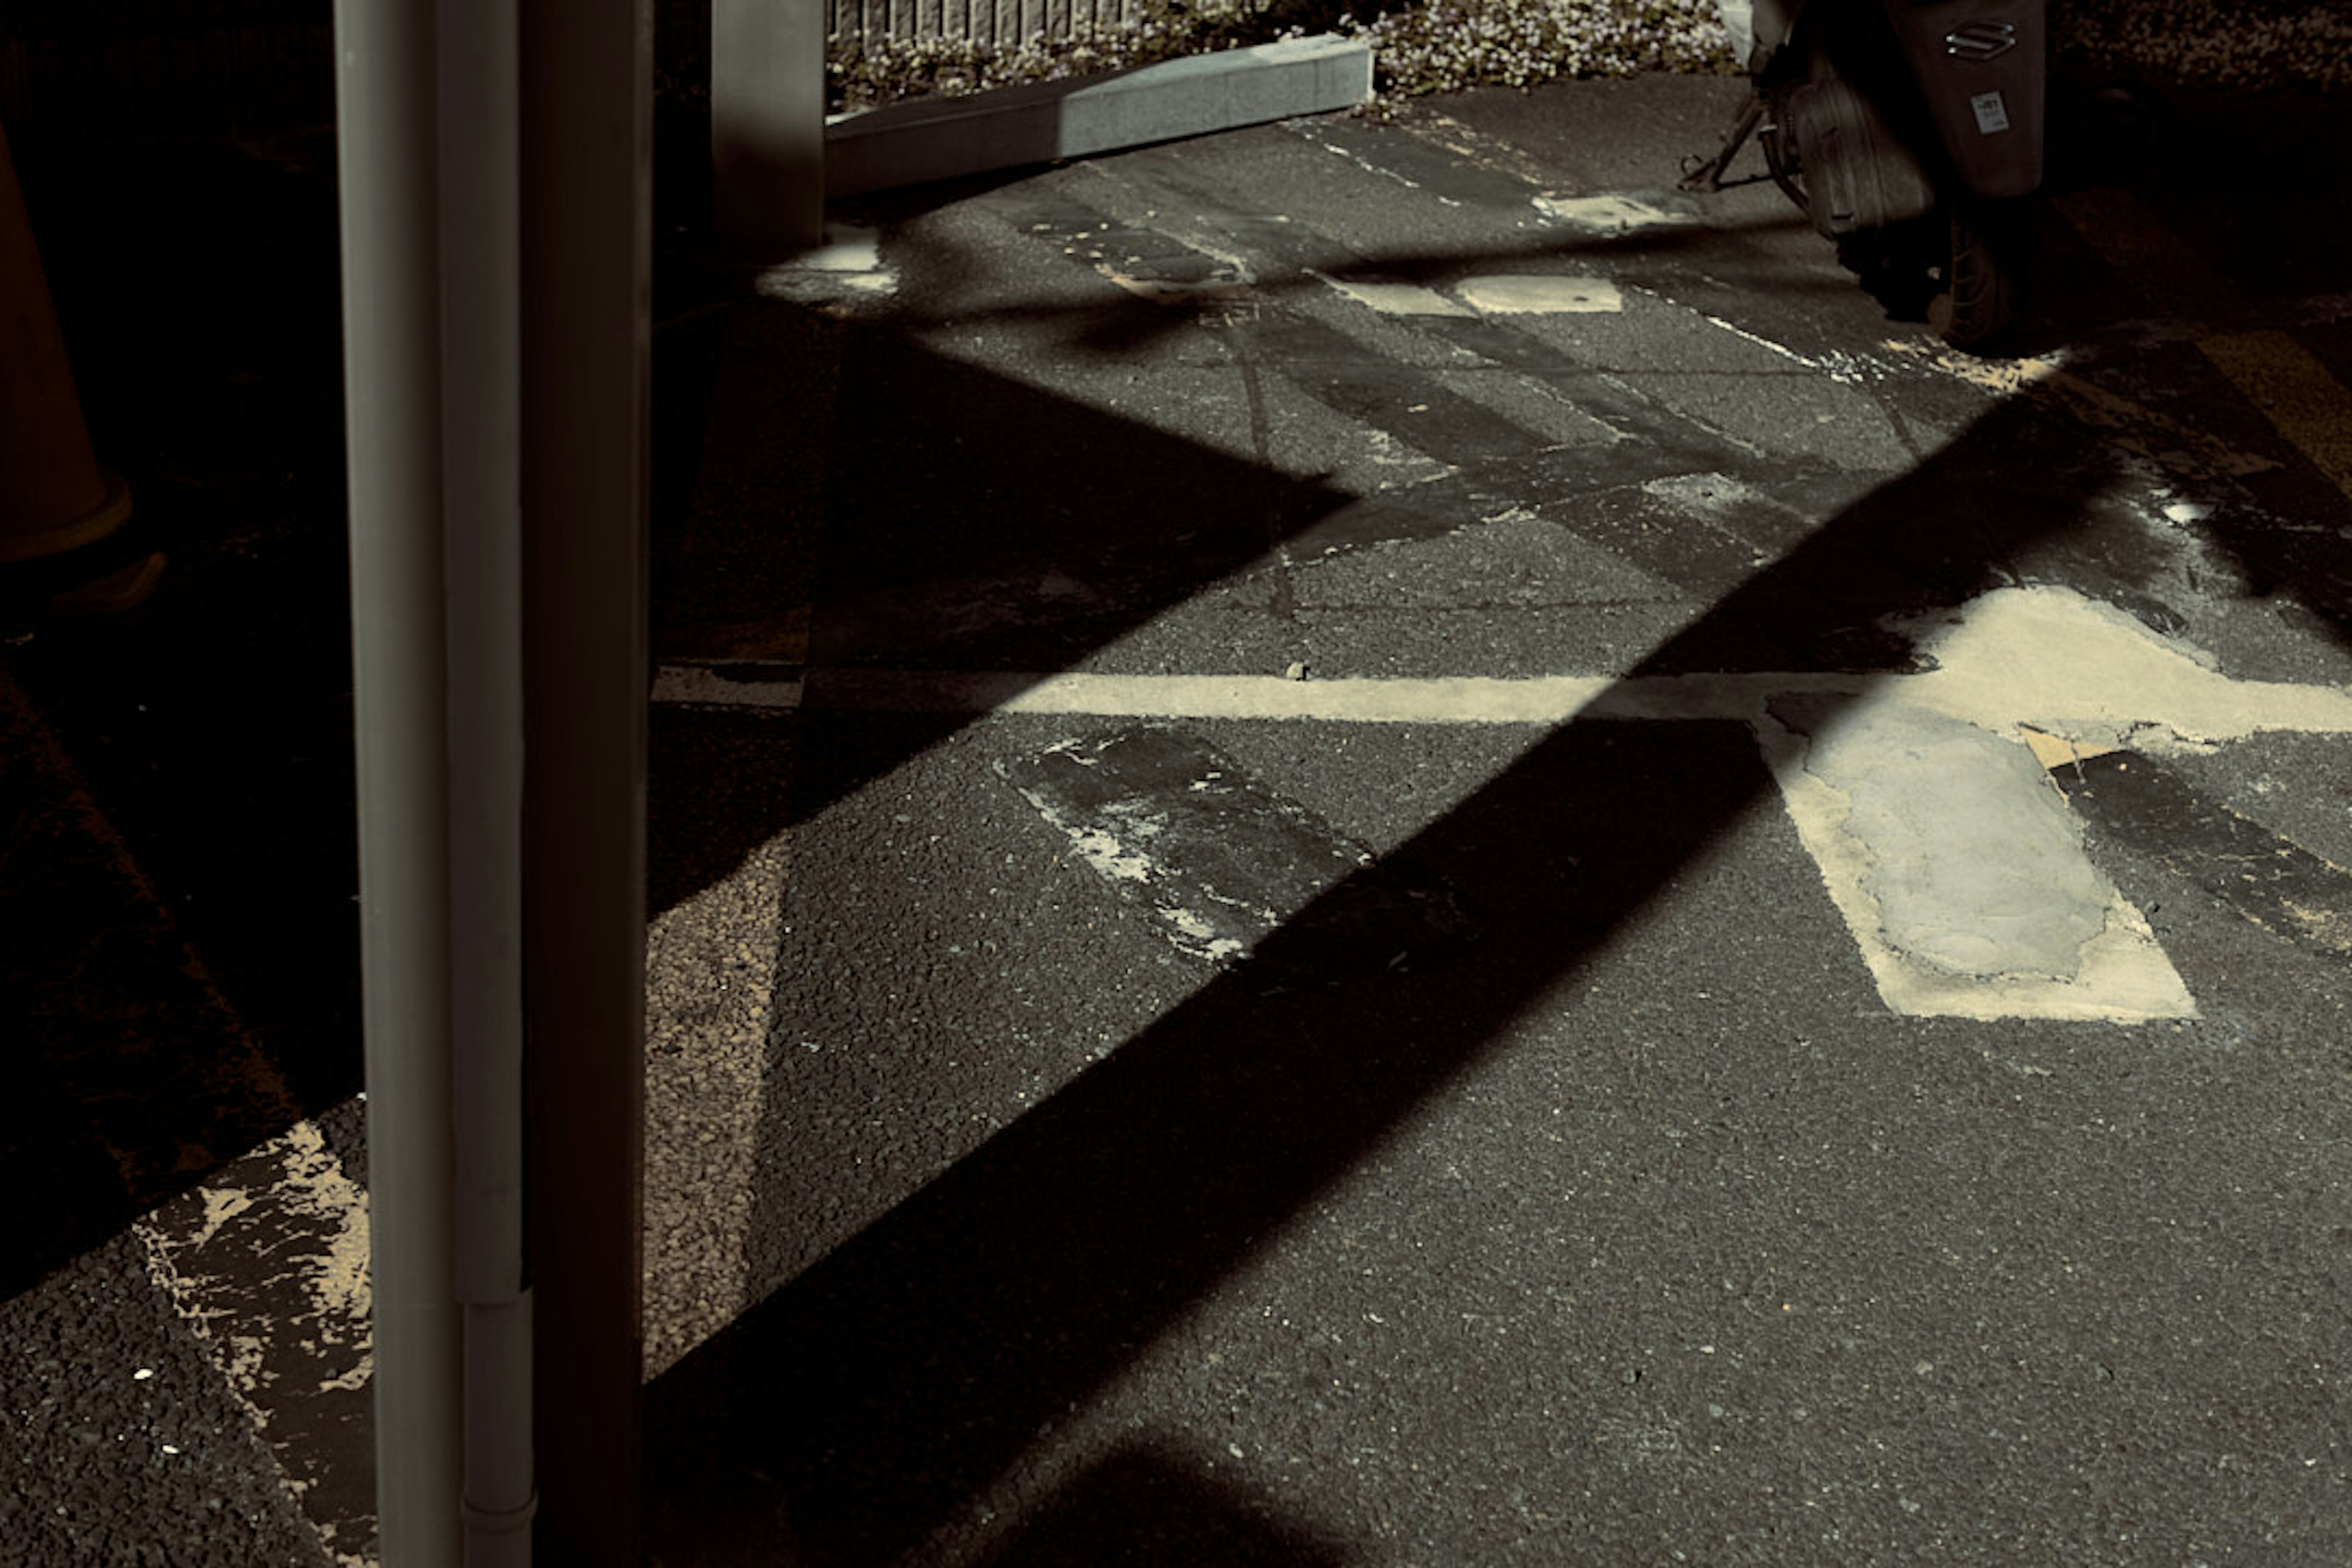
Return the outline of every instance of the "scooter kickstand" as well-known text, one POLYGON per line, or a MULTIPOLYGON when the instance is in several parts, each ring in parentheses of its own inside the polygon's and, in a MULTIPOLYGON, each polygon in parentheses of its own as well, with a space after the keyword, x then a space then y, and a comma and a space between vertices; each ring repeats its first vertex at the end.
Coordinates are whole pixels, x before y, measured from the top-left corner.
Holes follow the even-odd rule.
POLYGON ((1684 174, 1678 184, 1682 191, 1711 195, 1720 190, 1722 177, 1734 157, 1756 130, 1763 116, 1764 107, 1761 96, 1751 89, 1716 154, 1701 162, 1694 156, 1685 158, 1684 174))

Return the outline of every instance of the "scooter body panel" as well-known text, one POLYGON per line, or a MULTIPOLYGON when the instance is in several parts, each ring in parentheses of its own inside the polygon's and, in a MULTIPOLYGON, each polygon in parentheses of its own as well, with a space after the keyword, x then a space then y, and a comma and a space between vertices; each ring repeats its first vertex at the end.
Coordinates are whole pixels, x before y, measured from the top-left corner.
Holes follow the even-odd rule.
POLYGON ((1958 180, 1969 193, 1986 198, 2009 198, 2031 194, 2042 183, 2045 106, 2045 5, 2042 0, 1885 0, 1885 8, 1958 180))
POLYGON ((1803 0, 1719 0, 1719 7, 1736 60, 1744 71, 1759 72, 1775 51, 1789 40, 1803 0))
POLYGON ((1808 216, 1823 237, 1839 239, 1887 228, 1925 216, 1937 207, 1938 197, 1930 171, 1875 101, 1847 77, 1823 72, 1790 90, 1780 100, 1805 177, 1808 216))
MULTIPOLYGON (((1955 177, 1968 193, 1992 199, 2023 195, 2040 187, 2043 173, 2046 61, 2046 0, 1863 0, 1881 10, 1896 40, 1916 89, 1955 177)), ((1829 16, 1824 0, 1720 0, 1726 26, 1744 66, 1761 79, 1776 68, 1774 57, 1794 41, 1801 26, 1843 26, 1852 19, 1829 16)))
POLYGON ((2022 202, 2043 183, 2047 0, 1718 0, 1730 42, 1754 88, 1714 156, 1685 163, 1684 189, 1714 190, 1745 139, 1758 135, 1773 178, 1882 299, 1892 300, 1924 286, 1927 318, 1947 342, 1980 353, 2011 331, 2021 313, 2031 247, 2022 202))

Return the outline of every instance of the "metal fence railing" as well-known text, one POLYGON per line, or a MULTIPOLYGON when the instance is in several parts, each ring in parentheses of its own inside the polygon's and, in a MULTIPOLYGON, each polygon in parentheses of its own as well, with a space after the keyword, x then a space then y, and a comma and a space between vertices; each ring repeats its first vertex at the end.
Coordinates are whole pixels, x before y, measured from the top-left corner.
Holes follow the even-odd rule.
POLYGON ((1086 26, 1108 26, 1136 17, 1143 8, 1142 0, 825 0, 825 22, 827 33, 877 37, 962 38, 1003 44, 1039 35, 1065 36, 1086 26))

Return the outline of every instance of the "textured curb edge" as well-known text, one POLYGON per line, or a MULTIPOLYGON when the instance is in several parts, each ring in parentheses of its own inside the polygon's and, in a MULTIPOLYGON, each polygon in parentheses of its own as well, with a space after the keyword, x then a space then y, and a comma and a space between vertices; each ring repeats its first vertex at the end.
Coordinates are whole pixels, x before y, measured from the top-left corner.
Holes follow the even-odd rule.
POLYGON ((955 99, 917 100, 835 118, 826 130, 825 184, 830 198, 1194 136, 1293 116, 1344 109, 1369 101, 1372 93, 1373 50, 1368 43, 1325 35, 1193 57, 1107 75, 1012 87, 955 99))

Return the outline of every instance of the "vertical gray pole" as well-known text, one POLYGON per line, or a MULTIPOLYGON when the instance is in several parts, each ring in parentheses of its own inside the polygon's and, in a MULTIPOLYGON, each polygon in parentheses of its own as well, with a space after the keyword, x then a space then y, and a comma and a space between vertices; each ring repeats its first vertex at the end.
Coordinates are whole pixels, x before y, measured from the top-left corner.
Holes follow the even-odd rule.
POLYGON ((450 791, 451 995, 455 1194, 454 1288, 464 1314, 466 1568, 529 1568, 535 1496, 531 1422, 532 1304, 526 1268, 521 827, 525 763, 520 493, 519 72, 516 0, 441 0, 437 3, 444 513, 450 791))
POLYGON ((460 1547, 460 1328, 452 1283, 446 769, 440 504, 439 321, 433 9, 425 6, 337 0, 335 15, 362 958, 370 1169, 378 1503, 383 1568, 435 1568, 457 1562, 460 1547))
POLYGON ((711 0, 710 92, 714 244, 726 260, 761 265, 813 247, 823 239, 824 117, 824 0, 711 0))
POLYGON ((526 684, 525 965, 529 1050, 530 1219, 537 1319, 535 1402, 541 1496, 536 1561, 558 1568, 638 1564, 644 937, 645 697, 647 687, 646 536, 650 214, 650 13, 648 0, 522 0, 523 468, 526 684))

